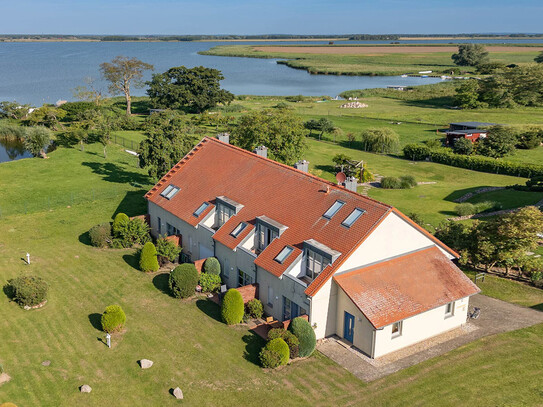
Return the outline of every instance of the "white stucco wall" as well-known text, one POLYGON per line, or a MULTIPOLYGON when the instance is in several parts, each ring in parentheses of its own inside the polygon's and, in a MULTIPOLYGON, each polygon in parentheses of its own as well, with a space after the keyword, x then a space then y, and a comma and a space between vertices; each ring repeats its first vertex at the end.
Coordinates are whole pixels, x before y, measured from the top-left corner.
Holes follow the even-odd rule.
POLYGON ((401 336, 392 338, 392 325, 388 325, 381 329, 376 331, 375 348, 375 352, 373 356, 376 358, 437 335, 460 326, 466 322, 469 300, 469 296, 455 302, 454 315, 450 317, 445 317, 445 305, 403 320, 402 332, 401 336))
MULTIPOLYGON (((355 269, 359 267, 387 259, 436 244, 421 232, 394 213, 390 213, 351 256, 344 262, 337 272, 341 272, 355 269)), ((453 259, 451 255, 440 248, 447 257, 453 259)))
POLYGON ((335 334, 336 330, 337 306, 337 302, 338 288, 337 284, 330 279, 324 285, 312 298, 311 303, 310 322, 312 326, 316 323, 316 327, 315 331, 317 339, 320 339, 335 334))
POLYGON ((362 313, 343 291, 339 287, 337 298, 336 334, 343 339, 344 333, 345 311, 354 316, 354 326, 353 345, 370 357, 372 353, 373 343, 373 336, 374 328, 362 313))

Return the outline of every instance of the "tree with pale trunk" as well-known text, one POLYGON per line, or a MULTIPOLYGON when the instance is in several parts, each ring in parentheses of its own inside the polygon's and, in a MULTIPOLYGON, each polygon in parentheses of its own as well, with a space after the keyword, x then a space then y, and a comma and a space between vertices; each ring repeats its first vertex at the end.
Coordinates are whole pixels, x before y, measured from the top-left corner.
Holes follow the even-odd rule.
POLYGON ((154 69, 153 65, 141 61, 134 57, 130 58, 125 56, 117 56, 110 62, 105 62, 100 65, 100 68, 103 78, 109 82, 109 92, 114 95, 124 94, 126 101, 126 114, 131 116, 131 97, 130 90, 131 86, 138 88, 144 87, 144 83, 142 80, 144 71, 154 69))

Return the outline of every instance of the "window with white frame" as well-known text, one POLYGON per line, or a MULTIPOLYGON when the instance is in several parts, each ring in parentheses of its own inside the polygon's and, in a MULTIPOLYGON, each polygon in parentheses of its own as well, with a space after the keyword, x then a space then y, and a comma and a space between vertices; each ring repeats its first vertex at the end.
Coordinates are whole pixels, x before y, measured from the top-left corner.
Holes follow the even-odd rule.
POLYGON ((455 303, 453 302, 449 302, 451 303, 446 304, 445 309, 445 318, 452 317, 454 314, 454 307, 455 303))
POLYGON ((399 321, 392 324, 392 338, 394 338, 398 337, 402 335, 403 323, 403 321, 399 321))
POLYGON ((273 288, 271 285, 267 287, 269 288, 268 289, 267 304, 269 307, 273 308, 274 298, 273 288))
POLYGON ((305 275, 313 281, 330 263, 330 259, 312 250, 307 249, 306 260, 306 270, 305 275))
POLYGON ((225 223, 234 215, 234 211, 233 209, 221 204, 220 203, 217 207, 217 222, 219 229, 225 223))

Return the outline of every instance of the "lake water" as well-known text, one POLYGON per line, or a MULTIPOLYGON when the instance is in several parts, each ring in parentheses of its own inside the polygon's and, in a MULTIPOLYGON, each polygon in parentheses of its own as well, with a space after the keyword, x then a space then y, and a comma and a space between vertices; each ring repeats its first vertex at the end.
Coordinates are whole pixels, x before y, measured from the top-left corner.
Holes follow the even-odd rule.
POLYGON ((27 158, 33 156, 27 151, 26 151, 22 142, 18 140, 11 140, 0 138, 0 163, 4 162, 11 161, 23 158, 27 158))
MULTIPOLYGON (((163 72, 174 66, 184 65, 190 67, 200 65, 220 69, 225 77, 222 86, 235 94, 268 95, 293 95, 300 94, 316 96, 324 95, 335 96, 345 90, 366 88, 385 87, 389 85, 403 85, 408 86, 432 83, 440 80, 433 78, 419 78, 313 75, 301 70, 296 70, 283 65, 278 65, 275 60, 265 59, 221 57, 199 55, 198 51, 205 50, 225 42, 174 42, 160 43, 138 42, 80 42, 20 43, 0 42, 0 100, 8 100, 40 106, 44 103, 53 103, 60 99, 73 100, 72 91, 75 87, 83 85, 84 78, 89 77, 99 79, 99 64, 120 55, 136 57, 155 66, 155 72, 163 72)), ((145 95, 143 89, 133 89, 133 95, 145 95)), ((243 42, 239 44, 262 44, 253 42, 243 42)), ((106 84, 101 82, 100 87, 106 90, 106 84)), ((363 43, 388 43, 376 41, 363 43)), ((269 42, 268 45, 282 42, 269 42)), ((150 78, 150 72, 145 79, 150 78)))

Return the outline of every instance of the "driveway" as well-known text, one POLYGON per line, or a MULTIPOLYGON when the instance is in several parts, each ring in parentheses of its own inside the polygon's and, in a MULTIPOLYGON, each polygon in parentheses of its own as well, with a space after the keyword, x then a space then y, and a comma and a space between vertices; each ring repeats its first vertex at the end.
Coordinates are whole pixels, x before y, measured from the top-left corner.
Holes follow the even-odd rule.
POLYGON ((464 326, 403 349, 375 360, 368 357, 356 349, 345 344, 337 337, 328 338, 318 345, 317 349, 322 353, 362 380, 368 382, 378 379, 431 358, 438 356, 485 336, 511 331, 543 323, 543 312, 523 307, 478 294, 472 297, 470 301, 470 307, 481 307, 480 317, 464 326))

